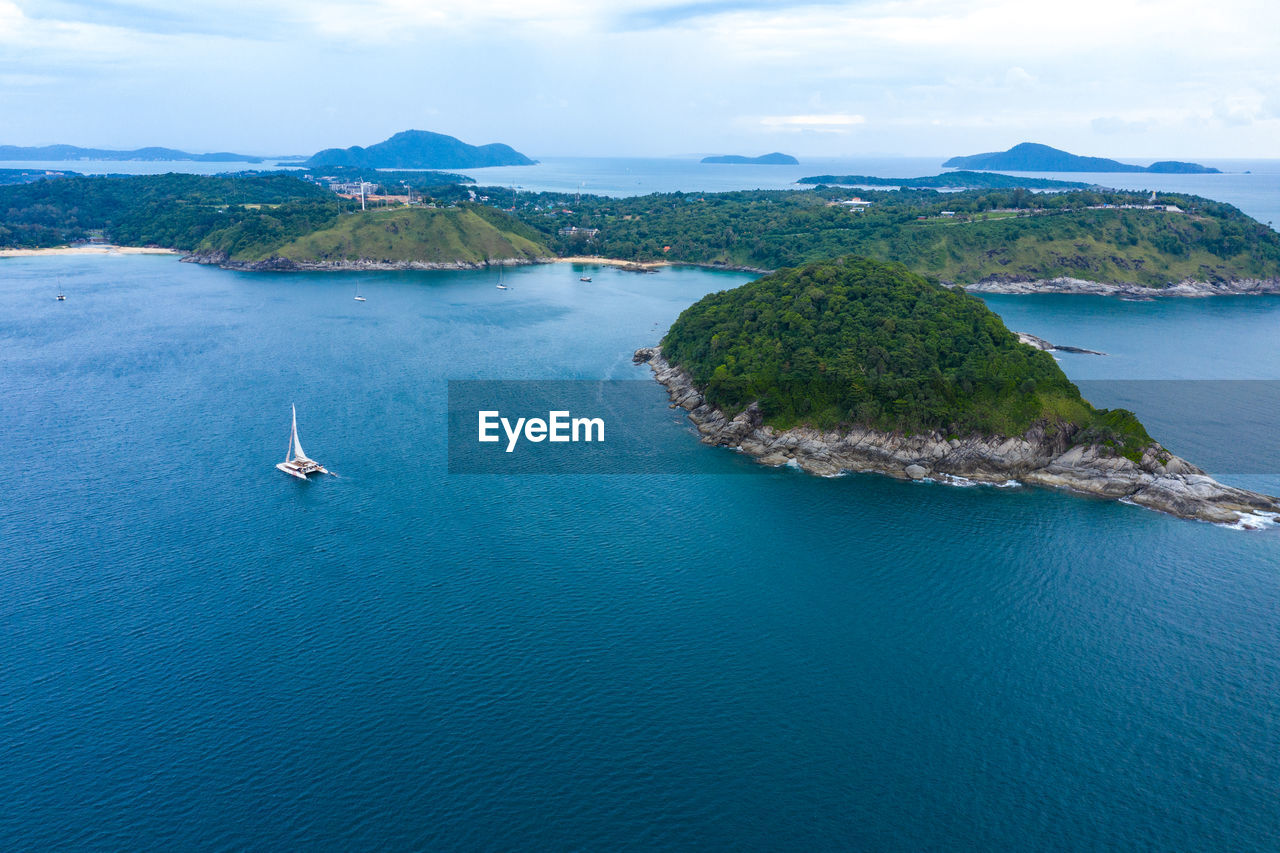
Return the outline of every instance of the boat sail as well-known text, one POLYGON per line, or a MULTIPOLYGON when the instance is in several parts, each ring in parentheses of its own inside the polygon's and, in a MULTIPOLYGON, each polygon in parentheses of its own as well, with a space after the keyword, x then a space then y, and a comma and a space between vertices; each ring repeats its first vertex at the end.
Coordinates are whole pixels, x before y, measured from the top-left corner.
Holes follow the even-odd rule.
POLYGON ((293 412, 293 419, 289 446, 285 461, 276 465, 278 469, 292 476, 305 480, 310 473, 330 474, 330 472, 318 463, 307 457, 298 439, 296 420, 296 407, 291 405, 293 412))

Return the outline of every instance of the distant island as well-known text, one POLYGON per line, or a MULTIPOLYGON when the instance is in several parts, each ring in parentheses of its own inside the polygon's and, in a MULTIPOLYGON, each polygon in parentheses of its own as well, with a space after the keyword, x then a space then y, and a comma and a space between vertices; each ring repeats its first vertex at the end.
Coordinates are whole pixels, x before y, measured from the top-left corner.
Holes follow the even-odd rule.
POLYGON ((1034 143, 1021 143, 1006 151, 954 157, 942 163, 944 168, 954 168, 995 171, 1066 172, 1134 172, 1199 174, 1220 173, 1218 169, 1197 164, 1177 161, 1160 161, 1145 167, 1123 163, 1107 158, 1079 156, 1046 145, 1034 143))
POLYGON ((89 148, 61 144, 30 147, 6 145, 0 146, 0 161, 60 161, 83 160, 124 161, 177 161, 262 163, 265 158, 256 156, 225 152, 195 154, 175 149, 159 147, 147 147, 130 150, 120 150, 89 148))
POLYGON ((879 187, 898 187, 931 189, 944 188, 985 189, 1010 189, 1015 188, 1038 189, 1083 189, 1090 185, 1084 183, 1050 179, 1018 177, 995 173, 967 171, 958 171, 932 176, 909 178, 884 178, 862 175, 848 175, 842 176, 824 175, 799 178, 796 183, 807 185, 837 185, 879 187))
POLYGON ((755 157, 750 157, 739 155, 725 155, 704 157, 700 162, 704 164, 735 164, 758 165, 799 165, 799 161, 795 157, 778 152, 775 152, 755 157))
POLYGON ((1250 514, 1280 510, 1277 498, 1222 485, 1154 441, 1131 411, 1093 408, 1048 353, 1022 343, 980 299, 927 281, 898 264, 848 257, 781 271, 735 289, 710 294, 683 312, 658 347, 637 350, 634 361, 649 364, 675 404, 686 408, 706 443, 736 448, 770 465, 794 464, 808 472, 829 477, 847 471, 873 471, 900 478, 1037 484, 1135 504, 1186 518, 1233 524, 1250 514))
POLYGON ((396 134, 384 141, 365 147, 355 146, 343 149, 333 148, 322 150, 303 162, 304 166, 312 168, 334 166, 379 169, 419 169, 478 168, 495 166, 532 165, 536 162, 505 144, 495 143, 478 146, 468 144, 452 136, 422 130, 408 130, 396 134))

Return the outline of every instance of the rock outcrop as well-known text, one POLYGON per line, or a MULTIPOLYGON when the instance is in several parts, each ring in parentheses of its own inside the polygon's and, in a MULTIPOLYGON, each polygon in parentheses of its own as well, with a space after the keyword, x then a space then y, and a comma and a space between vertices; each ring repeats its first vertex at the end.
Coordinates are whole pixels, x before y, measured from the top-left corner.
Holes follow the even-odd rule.
POLYGON ((1090 496, 1125 501, 1184 518, 1248 527, 1263 526, 1280 518, 1280 499, 1221 484, 1190 463, 1153 443, 1136 462, 1100 446, 1073 444, 1074 430, 1069 426, 1055 429, 1041 423, 1017 437, 985 436, 950 438, 939 432, 906 436, 858 426, 845 431, 821 431, 808 426, 779 431, 765 424, 755 403, 731 418, 707 402, 684 369, 668 364, 658 347, 637 349, 633 361, 650 364, 656 380, 665 387, 674 405, 686 409, 706 444, 737 448, 767 465, 793 464, 815 475, 832 476, 845 472, 875 472, 902 479, 959 479, 1000 484, 1011 481, 1065 489, 1090 496))
POLYGON ((1280 278, 1250 279, 1235 279, 1212 282, 1197 281, 1188 279, 1160 287, 1152 287, 1129 283, 1114 283, 1091 281, 1067 277, 1058 277, 1051 279, 1025 280, 998 278, 987 279, 963 286, 967 293, 981 293, 1023 295, 1034 294, 1074 294, 1115 296, 1124 298, 1145 300, 1154 297, 1204 297, 1222 295, 1245 295, 1280 294, 1280 278))

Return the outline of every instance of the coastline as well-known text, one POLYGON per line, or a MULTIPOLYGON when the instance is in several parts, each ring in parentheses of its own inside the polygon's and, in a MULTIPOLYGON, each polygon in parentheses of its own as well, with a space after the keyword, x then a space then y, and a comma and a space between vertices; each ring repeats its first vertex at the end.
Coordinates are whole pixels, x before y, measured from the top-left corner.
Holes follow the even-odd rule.
POLYGON ((1062 489, 1083 495, 1131 503, 1178 517, 1252 529, 1268 526, 1280 520, 1280 499, 1221 484, 1194 465, 1153 443, 1137 463, 1094 445, 1071 445, 1072 432, 1034 427, 1022 436, 973 436, 952 439, 939 432, 906 436, 858 426, 842 432, 800 427, 779 431, 763 423, 763 416, 754 403, 732 419, 707 402, 684 369, 668 364, 658 346, 636 350, 632 361, 650 366, 655 379, 666 388, 673 405, 686 409, 706 444, 736 448, 768 466, 794 465, 815 476, 835 476, 848 472, 878 473, 898 479, 964 481, 1001 485, 1018 483, 1062 489))
POLYGON ((1280 278, 1262 279, 1234 279, 1218 282, 1205 282, 1186 279, 1159 287, 1150 287, 1136 284, 1099 282, 1067 277, 1059 277, 1051 279, 1021 280, 998 278, 985 279, 968 285, 958 285, 953 282, 942 282, 949 287, 962 287, 967 293, 1013 295, 1061 294, 1113 296, 1129 300, 1145 300, 1161 297, 1199 298, 1223 295, 1255 295, 1280 294, 1280 278))
POLYGON ((9 257, 32 257, 50 255, 94 255, 117 254, 183 254, 177 250, 165 248, 150 247, 119 246, 108 244, 89 244, 82 246, 71 246, 29 249, 12 248, 0 249, 0 258, 9 257))

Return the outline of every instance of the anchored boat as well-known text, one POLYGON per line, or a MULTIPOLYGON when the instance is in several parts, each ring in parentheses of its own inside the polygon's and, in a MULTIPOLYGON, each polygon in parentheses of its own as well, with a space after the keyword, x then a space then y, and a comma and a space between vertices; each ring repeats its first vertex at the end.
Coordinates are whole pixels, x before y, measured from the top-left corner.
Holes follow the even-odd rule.
POLYGON ((298 439, 296 420, 296 407, 292 406, 293 418, 289 447, 285 462, 276 464, 278 469, 292 476, 305 480, 311 473, 332 474, 327 469, 305 455, 298 439))

